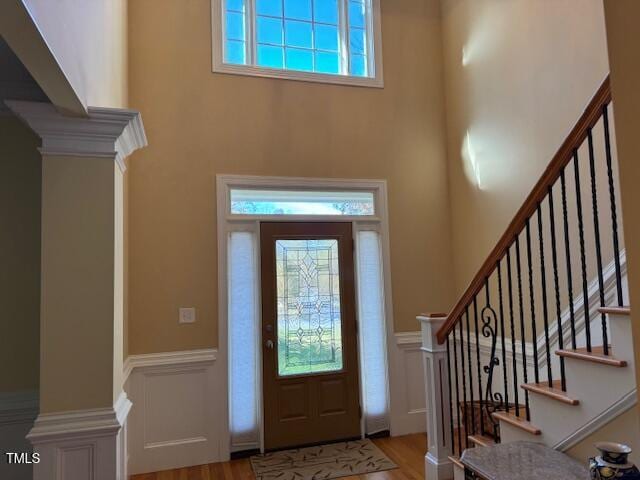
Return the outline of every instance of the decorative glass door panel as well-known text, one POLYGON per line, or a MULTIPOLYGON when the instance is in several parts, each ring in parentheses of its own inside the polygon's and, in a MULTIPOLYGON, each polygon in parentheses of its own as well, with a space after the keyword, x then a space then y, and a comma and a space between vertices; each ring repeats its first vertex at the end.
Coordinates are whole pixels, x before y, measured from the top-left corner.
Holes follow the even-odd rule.
POLYGON ((262 338, 264 446, 268 450, 356 438, 360 437, 359 385, 352 225, 347 222, 260 222, 260 237, 262 320, 262 338))
POLYGON ((277 329, 278 375, 283 376, 335 371, 343 370, 342 350, 342 333, 338 241, 334 239, 306 239, 304 240, 276 240, 276 255, 277 295, 277 329))

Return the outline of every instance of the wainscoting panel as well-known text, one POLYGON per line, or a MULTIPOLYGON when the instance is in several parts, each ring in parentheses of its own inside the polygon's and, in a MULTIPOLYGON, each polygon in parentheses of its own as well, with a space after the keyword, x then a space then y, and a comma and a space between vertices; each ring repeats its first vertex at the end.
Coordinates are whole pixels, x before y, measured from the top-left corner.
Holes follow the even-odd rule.
POLYGON ((128 425, 129 473, 134 474, 209 463, 220 461, 221 421, 215 416, 226 393, 220 389, 221 377, 217 372, 216 351, 211 349, 133 356, 129 357, 125 369, 128 374, 126 388, 133 404, 128 425))
POLYGON ((33 449, 26 436, 33 426, 38 413, 38 392, 28 391, 29 392, 0 393, 0 456, 0 479, 27 480, 33 480, 33 469, 31 464, 19 465, 9 465, 5 456, 5 452, 22 453, 32 454, 33 449))
POLYGON ((404 332, 395 334, 396 344, 391 346, 396 357, 396 372, 392 372, 396 380, 390 384, 394 387, 391 393, 391 417, 392 435, 397 436, 426 431, 425 390, 425 378, 421 347, 421 336, 420 331, 414 332, 404 332))

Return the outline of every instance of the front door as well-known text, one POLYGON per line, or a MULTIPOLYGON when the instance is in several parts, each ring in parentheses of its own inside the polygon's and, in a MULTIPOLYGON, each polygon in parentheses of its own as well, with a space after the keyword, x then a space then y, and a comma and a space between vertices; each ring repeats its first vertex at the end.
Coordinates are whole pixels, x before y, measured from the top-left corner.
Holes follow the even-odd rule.
POLYGON ((261 223, 262 333, 265 449, 270 450, 360 437, 360 419, 352 228, 350 223, 261 223))

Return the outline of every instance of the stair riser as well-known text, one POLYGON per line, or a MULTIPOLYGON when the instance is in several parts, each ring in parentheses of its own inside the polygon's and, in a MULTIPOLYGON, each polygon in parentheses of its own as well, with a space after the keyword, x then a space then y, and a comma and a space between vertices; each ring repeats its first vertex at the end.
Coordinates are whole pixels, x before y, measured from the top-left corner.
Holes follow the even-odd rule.
POLYGON ((453 480, 465 480, 465 474, 464 469, 459 467, 456 465, 454 465, 454 475, 453 480))
POLYGON ((527 432, 520 428, 514 426, 504 421, 500 421, 500 437, 501 443, 507 443, 517 441, 525 441, 542 443, 539 435, 534 435, 527 432))
POLYGON ((588 421, 584 405, 580 397, 581 403, 576 406, 569 405, 539 394, 530 393, 531 420, 541 431, 540 441, 546 445, 551 446, 555 445, 568 436, 588 421))
POLYGON ((610 343, 612 346, 613 352, 616 358, 627 361, 628 367, 631 371, 635 371, 634 366, 634 353, 631 318, 633 318, 629 315, 617 315, 609 314, 609 331, 610 343))

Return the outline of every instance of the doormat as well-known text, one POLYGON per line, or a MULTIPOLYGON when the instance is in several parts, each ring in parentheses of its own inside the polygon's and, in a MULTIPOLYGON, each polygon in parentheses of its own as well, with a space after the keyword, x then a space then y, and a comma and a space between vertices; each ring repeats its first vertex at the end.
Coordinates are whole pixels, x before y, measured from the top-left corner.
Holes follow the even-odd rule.
POLYGON ((252 456, 250 461, 257 480, 324 480, 393 469, 397 467, 383 452, 368 439, 281 451, 252 456))

